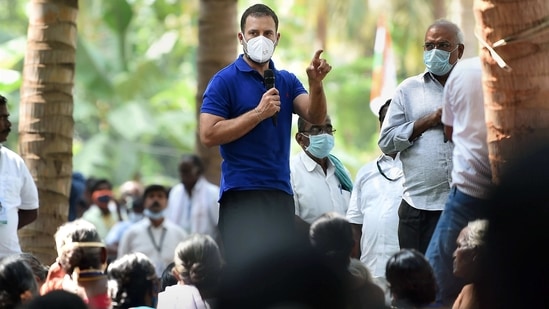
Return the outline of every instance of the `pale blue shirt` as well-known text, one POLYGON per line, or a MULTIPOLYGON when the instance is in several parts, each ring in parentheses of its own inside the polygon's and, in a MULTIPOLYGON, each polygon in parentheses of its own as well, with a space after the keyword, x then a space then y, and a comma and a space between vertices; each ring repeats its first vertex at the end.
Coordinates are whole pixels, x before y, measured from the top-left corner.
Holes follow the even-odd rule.
POLYGON ((450 189, 453 143, 444 141, 443 128, 442 124, 427 130, 415 140, 409 141, 413 131, 414 121, 434 112, 442 106, 443 86, 427 72, 408 78, 398 85, 382 126, 378 144, 383 153, 391 153, 400 152, 400 157, 402 162, 405 179, 403 185, 403 199, 411 206, 417 209, 433 211, 443 209, 450 189))

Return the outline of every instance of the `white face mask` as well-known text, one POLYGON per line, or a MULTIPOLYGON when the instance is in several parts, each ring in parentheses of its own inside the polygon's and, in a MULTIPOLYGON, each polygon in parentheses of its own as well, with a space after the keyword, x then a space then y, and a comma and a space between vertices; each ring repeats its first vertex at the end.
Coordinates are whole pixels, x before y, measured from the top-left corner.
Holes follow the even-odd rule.
POLYGON ((264 63, 270 60, 274 52, 275 44, 274 42, 264 36, 261 35, 253 38, 248 41, 244 40, 244 35, 242 34, 243 38, 244 46, 243 44, 244 53, 252 60, 260 64, 264 63))

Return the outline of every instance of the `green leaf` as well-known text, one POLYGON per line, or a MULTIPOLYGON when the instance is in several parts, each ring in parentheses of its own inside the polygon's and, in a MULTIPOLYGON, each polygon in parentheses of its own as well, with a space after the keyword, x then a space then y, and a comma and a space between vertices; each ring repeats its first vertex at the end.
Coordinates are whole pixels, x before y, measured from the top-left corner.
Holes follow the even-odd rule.
POLYGON ((131 7, 126 0, 109 0, 103 2, 104 8, 103 12, 105 13, 103 18, 108 26, 110 28, 120 36, 122 36, 126 31, 133 17, 133 12, 131 7))

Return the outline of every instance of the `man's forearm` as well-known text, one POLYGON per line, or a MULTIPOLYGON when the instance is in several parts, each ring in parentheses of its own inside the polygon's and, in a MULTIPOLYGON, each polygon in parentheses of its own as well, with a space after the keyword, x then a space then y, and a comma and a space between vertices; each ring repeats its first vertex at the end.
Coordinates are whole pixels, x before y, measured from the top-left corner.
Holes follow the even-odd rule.
POLYGON ((310 101, 308 113, 309 119, 305 119, 313 124, 323 124, 326 118, 327 114, 327 102, 322 82, 309 82, 310 91, 309 98, 310 101))

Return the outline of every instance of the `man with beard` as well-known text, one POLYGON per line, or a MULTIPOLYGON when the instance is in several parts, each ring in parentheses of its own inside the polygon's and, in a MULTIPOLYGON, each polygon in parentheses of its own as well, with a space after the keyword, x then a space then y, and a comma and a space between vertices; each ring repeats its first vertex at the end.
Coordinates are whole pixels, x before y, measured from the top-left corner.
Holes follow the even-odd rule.
POLYGON ((179 242, 183 241, 188 235, 183 229, 167 220, 165 220, 165 209, 167 209, 168 191, 163 185, 153 184, 146 187, 144 191, 143 198, 144 213, 148 220, 142 220, 129 227, 122 237, 118 247, 118 256, 120 257, 128 253, 136 252, 140 252, 146 255, 152 260, 155 265, 157 276, 161 276, 163 271, 169 263, 173 261, 174 252, 179 242))
POLYGON ((294 203, 290 177, 289 159, 292 121, 292 115, 296 114, 313 124, 323 124, 326 117, 327 105, 322 81, 332 68, 325 60, 320 58, 322 50, 317 50, 307 70, 309 94, 293 73, 277 69, 271 58, 281 36, 278 30, 278 17, 272 9, 262 4, 256 4, 245 10, 241 18, 238 39, 243 48, 244 53, 213 77, 205 91, 201 108, 199 137, 202 143, 207 147, 219 146, 223 160, 221 168, 219 228, 228 266, 236 262, 245 264, 246 260, 259 258, 287 246, 293 238, 294 203))
POLYGON ((39 204, 37 188, 31 175, 24 161, 19 155, 3 146, 1 143, 5 142, 11 130, 11 122, 8 120, 10 115, 7 108, 7 102, 6 98, 0 95, 0 257, 2 257, 13 254, 21 253, 17 230, 35 221, 38 215, 38 210, 39 204))

